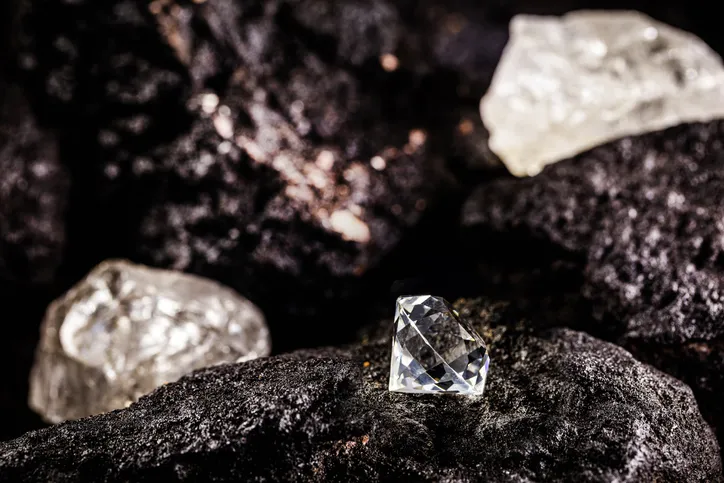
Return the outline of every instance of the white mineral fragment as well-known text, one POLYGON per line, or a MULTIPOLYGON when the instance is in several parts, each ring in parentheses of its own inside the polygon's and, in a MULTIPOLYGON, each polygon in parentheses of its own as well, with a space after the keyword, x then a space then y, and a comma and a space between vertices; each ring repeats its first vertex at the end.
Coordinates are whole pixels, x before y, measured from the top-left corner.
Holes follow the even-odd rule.
POLYGON ((233 291, 210 280, 182 273, 151 268, 122 261, 109 261, 101 264, 66 294, 51 304, 42 325, 40 341, 30 379, 30 406, 49 422, 60 422, 125 407, 143 395, 196 369, 225 362, 244 361, 268 355, 270 351, 270 336, 262 313, 250 302, 233 291))
POLYGON ((490 133, 490 147, 516 176, 535 175, 545 166, 617 138, 659 130, 685 122, 703 122, 724 116, 724 69, 721 58, 698 37, 654 20, 635 11, 578 11, 559 17, 519 15, 512 20, 510 30, 511 36, 488 91, 480 103, 483 121, 490 133))

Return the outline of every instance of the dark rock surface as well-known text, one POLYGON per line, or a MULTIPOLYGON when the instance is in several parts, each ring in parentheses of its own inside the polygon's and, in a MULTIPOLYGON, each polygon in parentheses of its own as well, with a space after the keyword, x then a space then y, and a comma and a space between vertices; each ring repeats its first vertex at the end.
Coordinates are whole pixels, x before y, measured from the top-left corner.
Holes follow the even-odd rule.
POLYGON ((43 0, 21 12, 19 70, 45 122, 62 127, 62 149, 72 169, 77 192, 70 219, 71 253, 77 277, 104 258, 121 257, 212 276, 243 292, 269 311, 317 312, 325 301, 360 291, 360 282, 455 185, 445 158, 451 149, 461 156, 482 148, 469 139, 481 127, 476 105, 507 37, 507 25, 470 21, 453 7, 433 2, 282 1, 264 2, 122 1, 104 4, 88 1, 43 0), (283 305, 277 303, 278 292, 290 295, 283 305), (472 50, 482 40, 487 48, 472 50))
MULTIPOLYGON (((581 285, 569 284, 569 291, 583 300, 595 322, 571 319, 566 321, 627 347, 639 357, 684 380, 694 389, 705 416, 724 431, 721 408, 724 403, 724 248, 724 157, 724 121, 710 123, 684 125, 656 133, 618 140, 557 164, 532 179, 504 179, 480 187, 465 206, 463 222, 471 231, 472 242, 484 254, 489 240, 512 244, 527 253, 530 263, 545 270, 556 263, 569 265, 568 275, 581 285)), ((553 282, 546 289, 556 290, 562 286, 553 282)))
POLYGON ((239 79, 212 113, 203 115, 203 101, 217 98, 208 92, 195 98, 199 118, 182 137, 150 154, 146 168, 140 169, 138 159, 134 160, 138 181, 155 194, 151 209, 140 220, 139 255, 154 264, 215 276, 260 301, 270 296, 269 287, 286 292, 289 306, 303 306, 320 299, 320 291, 329 290, 337 296, 344 292, 333 281, 356 279, 377 265, 381 257, 393 248, 450 181, 441 158, 428 152, 425 132, 413 121, 379 122, 374 119, 390 117, 374 108, 374 97, 357 92, 353 78, 342 71, 332 72, 313 59, 306 68, 300 68, 287 85, 275 85, 274 76, 261 83, 254 79, 239 79), (300 135, 298 125, 310 122, 303 116, 294 121, 272 105, 280 102, 294 112, 297 107, 333 116, 332 126, 320 117, 320 128, 330 133, 300 135), (292 84, 302 92, 280 101, 292 84), (334 106, 336 94, 346 92, 338 102, 346 106, 334 106), (356 112, 352 105, 367 106, 364 112, 356 112), (383 166, 369 162, 377 155, 383 166))
MULTIPOLYGON (((350 293, 363 294, 375 269, 440 201, 463 196, 459 185, 451 184, 451 172, 466 167, 490 168, 491 161, 477 107, 507 38, 507 21, 517 12, 555 13, 596 4, 563 0, 543 9, 534 2, 503 2, 481 5, 477 2, 281 0, 262 2, 168 0, 122 0, 100 4, 89 0, 21 0, 16 38, 18 73, 44 123, 60 128, 63 158, 73 174, 74 192, 69 218, 68 279, 79 278, 102 259, 120 257, 212 276, 248 295, 268 311, 313 313, 350 293), (295 296, 282 305, 276 302, 279 291, 295 296)), ((709 32, 708 16, 680 8, 663 8, 641 1, 634 6, 683 27, 709 32)))
POLYGON ((20 284, 46 283, 53 278, 62 256, 65 240, 65 210, 67 202, 69 183, 66 171, 60 164, 54 135, 40 129, 29 108, 20 88, 0 81, 0 282, 12 282, 20 284))
MULTIPOLYGON (((0 310, 22 333, 6 328, 0 335, 0 365, 13 367, 13 375, 0 393, 0 440, 38 424, 27 419, 26 380, 37 323, 47 302, 104 258, 118 257, 205 274, 235 287, 263 307, 274 332, 275 350, 342 341, 371 305, 387 307, 381 297, 367 296, 363 305, 350 305, 344 298, 382 292, 410 267, 436 278, 454 268, 467 268, 469 260, 458 245, 456 212, 468 186, 489 175, 495 163, 487 148, 477 106, 506 39, 508 19, 517 12, 558 13, 574 8, 610 6, 640 8, 662 20, 696 32, 721 52, 724 40, 718 19, 695 1, 684 7, 659 6, 657 2, 588 2, 568 0, 542 5, 538 2, 287 0, 263 2, 177 0, 94 2, 87 0, 9 0, 0 3, 0 72, 7 70, 24 89, 42 126, 58 130, 60 165, 49 179, 41 158, 56 167, 54 137, 38 129, 23 107, 9 110, 25 120, 0 133, 13 160, 35 159, 24 165, 0 159, 0 310), (52 289, 26 290, 25 285, 54 281, 52 289), (69 176, 72 180, 68 210, 66 204, 69 176)), ((543 266, 532 279, 527 266, 507 265, 503 271, 511 289, 545 286, 545 306, 566 307, 565 320, 584 320, 595 297, 580 298, 586 257, 621 258, 622 250, 578 250, 558 241, 546 245, 557 267, 543 266)), ((690 338, 663 346, 648 335, 634 341, 626 328, 628 348, 645 347, 648 358, 710 395, 721 394, 722 343, 690 338)), ((641 310, 643 306, 603 289, 595 306, 607 314, 641 310)), ((596 294, 610 277, 605 270, 586 278, 587 293, 596 294)), ((511 231, 504 244, 514 241, 532 257, 528 234, 517 239, 511 231)), ((624 341, 619 318, 598 327, 613 326, 611 339, 624 341)), ((720 399, 700 399, 709 415, 716 414, 720 399)), ((453 275, 467 294, 482 292, 453 275)), ((555 325, 561 312, 541 310, 555 325)), ((533 297, 520 300, 535 306, 533 297)))
POLYGON ((28 406, 29 374, 38 337, 38 328, 34 322, 41 320, 46 307, 53 298, 47 287, 38 286, 34 287, 20 286, 16 283, 6 282, 0 284, 0 306, 3 312, 2 321, 0 325, 0 366, 8 368, 4 373, 2 387, 0 391, 0 406, 4 415, 0 422, 0 441, 14 438, 30 430, 47 426, 28 406))
POLYGON ((28 373, 37 336, 37 323, 51 297, 49 288, 57 272, 66 247, 65 212, 69 194, 69 178, 59 160, 55 135, 41 128, 31 113, 20 88, 4 81, 0 72, 0 308, 2 315, 0 322, 0 366, 10 368, 4 373, 0 401, 0 407, 6 415, 0 423, 0 439, 18 435, 37 425, 37 418, 33 417, 26 403, 28 373))
POLYGON ((623 349, 566 328, 536 333, 524 327, 510 305, 465 299, 456 305, 491 341, 492 366, 486 395, 481 398, 399 394, 386 391, 389 362, 389 338, 384 336, 346 349, 320 349, 203 370, 159 389, 128 409, 47 428, 0 445, 0 481, 229 481, 262 479, 291 481, 723 481, 717 441, 699 413, 689 387, 637 361, 623 349))
MULTIPOLYGON (((273 332, 276 351, 347 340, 361 311, 347 314, 340 325, 345 295, 386 291, 395 260, 426 252, 423 243, 411 243, 420 220, 436 209, 437 201, 463 198, 450 179, 449 157, 485 165, 487 153, 476 105, 506 40, 508 12, 488 18, 487 9, 467 2, 448 4, 443 2, 275 1, 270 2, 122 0, 111 2, 48 0, 11 0, 0 4, 0 70, 7 68, 27 93, 41 122, 59 132, 60 156, 73 181, 67 218, 66 247, 52 295, 60 294, 104 258, 119 257, 201 273, 233 286, 263 307, 273 332), (211 93, 220 99, 215 109, 198 103, 211 93), (378 154, 385 157, 384 170, 372 167, 371 158, 378 154), (229 136, 218 116, 229 117, 233 135, 229 136), (409 240, 402 253, 399 241, 409 240)), ((31 352, 14 359, 18 391, 7 391, 8 424, 0 424, 0 439, 17 435, 26 414, 24 384, 31 352)), ((24 334, 5 338, 13 353, 30 346, 40 318, 20 312, 17 322, 24 334)))

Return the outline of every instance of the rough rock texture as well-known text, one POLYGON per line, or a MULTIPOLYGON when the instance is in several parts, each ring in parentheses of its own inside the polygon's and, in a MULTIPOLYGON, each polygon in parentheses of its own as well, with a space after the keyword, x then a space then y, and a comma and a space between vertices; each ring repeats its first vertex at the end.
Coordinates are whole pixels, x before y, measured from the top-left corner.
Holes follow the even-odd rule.
POLYGON ((321 349, 204 370, 161 388, 127 409, 34 432, 0 445, 0 481, 115 481, 202 480, 229 481, 257 479, 288 481, 722 481, 722 470, 716 440, 699 413, 689 387, 637 361, 625 350, 566 328, 536 334, 521 326, 509 306, 482 301, 462 301, 457 308, 490 339, 493 363, 488 390, 483 398, 396 394, 386 390, 389 361, 389 336, 343 350, 321 349))
POLYGON ((19 67, 47 122, 63 125, 63 146, 71 162, 79 193, 71 218, 72 254, 89 267, 105 257, 117 256, 212 276, 250 296, 265 309, 281 309, 275 297, 280 290, 289 295, 284 311, 316 310, 314 301, 359 289, 355 281, 375 267, 453 183, 441 153, 453 145, 462 153, 481 148, 467 140, 479 126, 475 98, 487 81, 505 39, 505 26, 484 30, 484 24, 466 23, 456 11, 435 4, 343 1, 205 2, 121 1, 103 5, 88 1, 42 0, 22 13, 19 67), (475 39, 486 39, 490 47, 478 52, 471 51, 475 39), (93 230, 88 233, 87 220, 94 220, 93 230))
MULTIPOLYGON (((96 2, 88 0, 15 0, 21 4, 17 29, 17 73, 44 123, 60 128, 62 158, 73 174, 73 196, 68 218, 67 280, 75 281, 103 259, 116 257, 203 274, 230 285, 263 307, 275 332, 275 320, 290 321, 288 313, 303 314, 316 324, 339 311, 347 294, 360 295, 388 285, 390 277, 376 284, 402 240, 431 235, 413 231, 440 203, 464 197, 457 184, 449 191, 451 167, 484 167, 485 177, 494 161, 487 147, 477 107, 507 38, 508 19, 520 11, 540 11, 536 2, 491 4, 468 1, 275 0, 270 2, 139 0, 96 2), (282 305, 277 299, 279 292, 288 295, 282 305)), ((641 7, 693 31, 702 17, 680 9, 660 9, 642 2, 641 7)), ((555 14, 582 4, 572 0, 550 7, 555 14)), ((420 242, 402 255, 428 252, 420 242)), ((465 175, 461 185, 475 177, 465 175)))
MULTIPOLYGON (((447 178, 440 158, 431 158, 426 148, 426 134, 413 124, 397 123, 398 127, 373 121, 384 113, 353 116, 344 122, 371 126, 367 128, 320 126, 335 131, 328 142, 317 143, 300 134, 294 123, 269 104, 279 102, 278 96, 266 94, 257 99, 261 86, 255 81, 241 81, 217 108, 194 123, 186 135, 152 153, 138 180, 149 184, 157 195, 149 212, 141 220, 139 253, 155 264, 202 273, 212 273, 236 287, 260 297, 277 295, 267 293, 271 285, 282 291, 289 279, 299 291, 287 299, 292 304, 317 299, 313 290, 335 287, 331 280, 361 276, 398 242, 405 230, 417 222, 447 178)), ((352 78, 342 72, 330 79, 325 72, 301 72, 296 77, 306 95, 316 83, 315 98, 325 106, 297 100, 293 107, 334 111, 335 121, 348 107, 332 107, 334 92, 345 92, 340 102, 374 106, 374 98, 348 93, 354 89, 352 78)), ((216 94, 200 94, 200 106, 216 94)), ((135 159, 136 171, 142 170, 135 159)))
POLYGON ((65 241, 65 227, 64 218, 68 192, 68 180, 66 172, 59 162, 56 143, 53 135, 40 129, 31 113, 19 88, 0 80, 0 280, 26 284, 47 282, 53 277, 61 259, 65 241))
MULTIPOLYGON (((0 71, 0 311, 0 367, 8 368, 4 374, 0 392, 0 407, 5 416, 0 424, 0 439, 18 435, 40 424, 27 406, 28 376, 34 346, 37 339, 37 326, 32 322, 41 320, 43 310, 52 297, 49 293, 49 283, 56 273, 65 248, 65 208, 68 197, 68 176, 59 161, 54 134, 41 129, 32 115, 20 89, 4 80, 4 73, 0 71)), ((0 24, 9 18, 3 16, 11 1, 0 6, 0 24)), ((4 70, 2 49, 4 39, 0 38, 0 70, 4 70)), ((0 25, 0 37, 5 35, 4 25, 0 25)))
MULTIPOLYGON (((374 268, 444 195, 450 173, 442 157, 463 159, 472 166, 486 165, 490 159, 477 109, 478 100, 488 82, 507 37, 507 22, 513 13, 540 9, 533 1, 478 6, 478 2, 318 0, 275 0, 271 2, 131 0, 101 3, 88 0, 25 0, 20 13, 18 62, 21 77, 44 121, 62 128, 63 155, 73 172, 75 195, 70 217, 72 271, 77 278, 106 257, 123 257, 212 276, 243 292, 268 311, 281 308, 275 297, 279 290, 294 296, 283 305, 285 311, 317 311, 325 302, 361 288, 355 283, 374 268)), ((680 9, 657 9, 642 1, 641 6, 694 29, 700 18, 680 9)), ((584 3, 569 0, 551 7, 555 13, 584 3)))
MULTIPOLYGON (((65 253, 53 294, 30 302, 44 306, 105 258, 120 257, 200 273, 228 284, 259 304, 268 316, 276 350, 335 342, 354 329, 358 310, 340 319, 344 294, 386 290, 390 282, 374 269, 393 248, 435 207, 439 188, 451 184, 440 152, 484 164, 487 153, 476 103, 505 43, 509 13, 487 20, 481 7, 443 2, 279 1, 268 2, 123 0, 108 2, 53 0, 7 0, 0 3, 0 71, 7 67, 25 89, 41 122, 58 129, 61 158, 73 179, 65 253), (235 141, 239 135, 259 143, 268 153, 260 164, 235 141), (275 164, 277 154, 292 157, 275 164), (3 49, 14 34, 12 50, 3 49), (309 318, 290 317, 289 311, 309 318)), ((14 325, 23 328, 23 344, 15 335, 0 339, 0 352, 15 369, 16 389, 1 394, 7 423, 0 424, 0 438, 18 435, 26 414, 26 379, 38 318, 7 297, 19 314, 14 325)))
MULTIPOLYGON (((0 283, 0 310, 22 336, 7 328, 0 338, 2 365, 15 369, 0 394, 0 438, 37 424, 26 419, 27 372, 43 306, 103 259, 118 256, 200 272, 234 286, 261 305, 269 317, 277 350, 341 340, 360 310, 341 312, 349 306, 335 294, 357 290, 352 281, 363 281, 361 288, 384 291, 394 277, 407 276, 395 265, 451 267, 449 254, 461 255, 454 233, 456 207, 426 221, 439 197, 454 207, 461 196, 441 196, 418 180, 440 166, 440 154, 477 166, 488 166, 489 156, 476 106, 507 37, 508 19, 520 12, 550 14, 584 6, 581 0, 502 2, 281 0, 270 2, 119 0, 111 3, 82 0, 16 0, 0 2, 0 42, 4 44, 16 3, 22 3, 17 74, 42 122, 59 129, 61 160, 72 171, 72 192, 62 278, 51 294, 24 293, 19 286, 0 283), (236 144, 239 134, 259 145, 271 126, 275 138, 294 145, 271 150, 277 154, 296 154, 289 163, 252 162, 253 144, 236 144), (366 231, 350 214, 333 215, 340 200, 350 200, 361 207, 347 210, 369 227, 370 243, 345 240, 338 228, 364 240, 366 231), (426 134, 423 150, 404 153, 414 128, 426 134), (354 184, 343 176, 355 162, 362 166, 360 179, 370 178, 369 186, 354 184), (400 162, 388 150, 384 165, 372 158, 389 143, 396 147, 400 162), (305 323, 277 312, 316 311, 305 323), (330 157, 321 151, 333 151, 332 171, 317 175, 316 165, 328 166, 330 157), (360 138, 359 158, 344 151, 360 138), (335 189, 319 190, 314 183, 330 179, 335 189), (249 112, 260 105, 263 117, 249 112), (207 167, 206 153, 215 157, 207 167)), ((660 6, 644 0, 624 6, 654 11, 655 17, 696 33, 722 52, 719 17, 689 1, 685 7, 660 6)), ((381 303, 379 298, 366 297, 362 308, 381 303)))
POLYGON ((20 286, 16 283, 6 282, 0 284, 0 306, 3 312, 2 323, 0 323, 0 366, 8 368, 3 377, 2 389, 0 391, 0 407, 5 415, 0 423, 0 441, 16 437, 32 429, 43 427, 41 419, 28 407, 29 374, 38 337, 38 327, 32 321, 40 321, 46 306, 51 301, 54 294, 49 294, 46 288, 34 287, 30 289, 20 286))
MULTIPOLYGON (((724 431, 721 408, 724 403, 724 327, 723 316, 724 252, 724 166, 721 152, 724 145, 724 121, 684 125, 648 135, 627 138, 597 148, 545 170, 540 176, 526 180, 503 179, 479 188, 464 207, 463 224, 471 229, 470 237, 482 252, 488 239, 501 238, 533 254, 528 256, 540 267, 551 267, 553 260, 567 265, 581 286, 568 289, 581 295, 597 323, 592 325, 578 320, 567 320, 632 350, 636 355, 683 379, 694 388, 705 416, 724 431)), ((556 291, 560 285, 550 283, 548 289, 556 291)))

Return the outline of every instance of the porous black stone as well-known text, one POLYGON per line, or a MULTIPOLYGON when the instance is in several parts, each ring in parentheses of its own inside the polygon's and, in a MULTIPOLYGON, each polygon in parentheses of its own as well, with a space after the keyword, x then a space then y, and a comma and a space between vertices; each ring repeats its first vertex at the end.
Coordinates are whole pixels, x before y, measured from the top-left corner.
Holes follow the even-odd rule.
POLYGON ((27 285, 51 282, 62 258, 65 240, 65 210, 67 202, 69 183, 67 174, 59 161, 55 136, 41 129, 31 113, 20 88, 0 80, 0 281, 27 285))
MULTIPOLYGON (((568 265, 568 280, 578 280, 579 286, 569 283, 568 292, 577 296, 588 309, 588 319, 570 319, 562 323, 573 324, 625 346, 641 358, 686 381, 695 390, 704 415, 722 431, 722 405, 724 401, 724 332, 722 291, 724 280, 724 157, 724 121, 701 124, 687 124, 654 133, 621 139, 551 166, 534 178, 499 180, 479 188, 466 204, 462 223, 470 229, 469 238, 483 259, 488 241, 519 248, 508 253, 513 260, 523 251, 532 266, 550 274, 554 263, 568 265)), ((562 289, 559 282, 549 283, 542 292, 562 289)))
MULTIPOLYGON (((276 305, 279 291, 285 293, 287 307, 303 307, 330 296, 339 297, 399 242, 405 232, 417 223, 428 205, 451 183, 441 157, 431 154, 425 146, 414 147, 409 140, 415 134, 426 136, 415 121, 394 121, 375 105, 374 97, 361 92, 350 74, 325 67, 320 60, 308 56, 307 63, 282 84, 274 80, 279 73, 261 82, 257 79, 235 79, 228 94, 221 97, 219 109, 205 117, 201 111, 188 132, 170 144, 150 153, 146 170, 134 160, 137 179, 155 194, 151 210, 140 219, 138 254, 144 261, 207 275, 211 274, 263 303, 271 298, 276 305), (386 157, 384 170, 374 169, 368 160, 378 155, 386 157), (294 111, 294 102, 320 117, 310 119, 294 111), (347 224, 334 222, 341 213, 351 220, 347 224), (231 133, 225 133, 219 123, 228 123, 231 133), (306 136, 299 133, 297 126, 311 130, 306 136), (368 106, 360 113, 355 106, 368 106)), ((207 94, 200 94, 197 101, 201 103, 207 94)))
POLYGON ((690 389, 680 382, 636 360, 625 350, 582 333, 563 328, 539 332, 526 328, 510 305, 482 300, 461 301, 456 306, 490 341, 492 364, 486 394, 479 398, 391 393, 387 391, 390 341, 385 335, 345 349, 320 349, 203 370, 161 388, 129 408, 37 431, 0 445, 0 481, 236 481, 241 480, 310 481, 723 481, 717 441, 700 415, 690 389))
POLYGON ((75 196, 70 218, 72 269, 77 277, 104 258, 121 257, 210 276, 229 284, 271 312, 313 313, 367 287, 366 278, 437 202, 456 188, 445 158, 452 149, 460 155, 482 149, 469 138, 481 127, 476 105, 507 37, 507 25, 488 23, 481 8, 466 6, 475 16, 438 2, 278 1, 151 2, 131 0, 100 4, 89 1, 44 0, 27 5, 20 15, 18 70, 45 121, 61 128, 63 153, 73 171, 75 196), (352 239, 330 219, 338 211, 361 220, 352 239), (320 172, 318 158, 333 154, 333 168, 320 172), (213 94, 220 100, 216 109, 204 107, 202 100, 213 94), (369 161, 378 154, 386 160, 384 169, 374 169, 369 161), (219 126, 219 117, 228 118, 231 132, 219 126), (278 304, 278 293, 288 294, 284 304, 278 304), (485 39, 485 48, 473 48, 485 39))
MULTIPOLYGON (((268 2, 122 0, 102 3, 85 0, 15 0, 19 4, 16 43, 17 72, 43 122, 59 129, 63 161, 73 173, 73 196, 68 218, 67 280, 78 279, 101 260, 116 256, 218 278, 253 299, 268 313, 272 326, 290 313, 308 315, 312 321, 326 320, 320 312, 336 313, 348 294, 361 295, 388 285, 375 278, 406 238, 432 236, 412 231, 438 204, 463 197, 469 167, 484 167, 485 177, 492 162, 477 108, 507 38, 508 20, 517 12, 558 13, 586 2, 559 2, 545 10, 531 1, 489 5, 476 2, 280 0, 268 2), (349 208, 370 230, 369 242, 349 240, 329 223, 329 215, 349 208), (199 108, 199 99, 212 92, 233 116, 232 138, 221 137, 211 115, 199 108), (335 152, 336 162, 323 191, 313 164, 323 150, 335 152), (239 135, 273 145, 261 163, 237 142, 239 135), (410 149, 409 138, 418 129, 425 134, 424 149, 410 149), (379 153, 388 161, 381 172, 371 168, 370 159, 379 153), (451 183, 451 172, 465 172, 461 183, 451 183), (294 169, 282 158, 287 152, 295 155, 294 169), (278 293, 288 294, 285 304, 278 303, 278 293)), ((643 1, 641 8, 694 28, 699 17, 681 9, 659 9, 643 1)), ((419 242, 410 258, 427 251, 419 242)))
POLYGON ((0 365, 6 368, 0 393, 0 406, 7 414, 0 426, 0 439, 16 436, 38 424, 26 404, 29 369, 40 318, 50 298, 49 292, 64 256, 66 245, 65 213, 69 194, 69 181, 67 172, 59 161, 56 139, 52 133, 41 128, 32 114, 20 88, 3 80, 0 72, 0 310, 2 314, 0 322, 0 365))
POLYGON ((33 361, 33 356, 38 338, 39 324, 46 307, 54 296, 45 285, 31 287, 11 282, 2 282, 0 286, 0 306, 3 312, 2 323, 0 323, 0 366, 8 368, 3 375, 2 391, 0 389, 0 407, 6 415, 0 423, 0 440, 6 440, 17 437, 30 430, 47 426, 28 406, 29 374, 33 361))
MULTIPOLYGON (((515 12, 556 13, 592 4, 571 0, 543 6, 535 2, 276 0, 271 2, 119 0, 111 3, 82 0, 10 0, 0 6, 0 71, 8 64, 28 95, 38 119, 59 131, 61 160, 73 178, 64 256, 48 257, 50 246, 12 258, 14 264, 35 264, 36 271, 14 265, 7 271, 0 256, 0 278, 11 278, 0 308, 21 308, 17 322, 31 326, 39 318, 24 311, 16 280, 49 280, 62 258, 63 279, 54 290, 60 292, 104 258, 119 257, 200 273, 230 284, 263 306, 273 328, 276 350, 343 339, 344 325, 353 326, 358 310, 341 318, 346 296, 386 290, 391 277, 404 276, 393 269, 400 258, 408 268, 425 259, 428 276, 451 265, 450 252, 462 257, 455 235, 455 212, 471 167, 483 167, 485 177, 492 163, 476 106, 507 38, 508 21, 515 12), (324 220, 349 196, 371 235, 369 243, 347 241, 324 220), (267 135, 281 141, 275 154, 294 153, 297 163, 260 162, 236 142, 239 135, 256 140, 267 135), (313 166, 322 150, 333 150, 337 158, 328 180, 328 197, 312 186, 312 203, 302 199, 309 194, 289 179, 303 175, 302 185, 314 184, 313 166), (226 140, 214 122, 220 111, 205 113, 198 101, 213 92, 229 110, 234 134, 226 140), (405 149, 413 128, 426 133, 424 150, 405 149), (454 208, 420 226, 440 200, 454 208), (388 158, 384 171, 370 169, 370 158, 381 151, 388 158), (399 64, 391 73, 383 69, 381 55, 393 53, 399 64), (448 190, 451 170, 466 168, 461 183, 448 190), (311 315, 305 320, 287 316, 289 312, 311 315), (13 41, 12 53, 2 49, 13 41)), ((718 17, 697 7, 660 7, 647 1, 618 6, 641 8, 665 21, 697 32, 721 51, 718 17)), ((16 434, 23 426, 14 415, 25 397, 23 363, 14 374, 12 412, 7 413, 16 434)), ((55 227, 38 213, 23 230, 38 246, 55 227)), ((41 188, 54 199, 53 214, 62 212, 65 173, 41 188)), ((14 223, 40 199, 13 196, 13 211, 6 215, 14 223)), ((22 345, 5 336, 20 360, 28 360, 32 340, 26 326, 22 345)), ((583 277, 578 260, 561 264, 568 275, 564 292, 583 277)), ((705 368, 721 353, 696 344, 689 346, 705 368)), ((567 317, 574 320, 580 301, 575 290, 567 317)), ((49 294, 26 302, 44 307, 49 294)), ((367 297, 364 306, 379 304, 380 298, 367 297)), ((524 269, 516 280, 529 281, 524 269)), ((715 373, 699 385, 718 380, 715 373)), ((545 281, 561 281, 544 273, 545 281)), ((9 365, 16 362, 3 350, 9 365)), ((28 173, 34 187, 40 183, 28 173)))

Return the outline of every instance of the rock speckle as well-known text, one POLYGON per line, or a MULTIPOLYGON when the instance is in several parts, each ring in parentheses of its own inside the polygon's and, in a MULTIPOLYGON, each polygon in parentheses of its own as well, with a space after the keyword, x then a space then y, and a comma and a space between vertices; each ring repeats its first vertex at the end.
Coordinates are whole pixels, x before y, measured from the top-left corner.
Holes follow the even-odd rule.
MULTIPOLYGON (((721 150, 724 140, 724 121, 701 124, 687 124, 647 135, 625 138, 599 147, 545 170, 540 176, 527 180, 500 180, 479 188, 466 205, 462 221, 473 233, 499 236, 532 248, 539 257, 537 264, 543 268, 554 260, 565 260, 574 266, 581 283, 577 292, 590 305, 595 321, 584 328, 623 345, 639 356, 691 384, 708 419, 721 428, 721 407, 724 390, 722 342, 724 338, 722 287, 724 279, 724 232, 722 204, 724 172, 721 150)), ((473 236, 476 244, 484 244, 483 238, 473 236)))
POLYGON ((52 280, 63 256, 66 238, 64 217, 68 198, 69 182, 66 171, 59 161, 56 140, 52 133, 42 130, 30 111, 21 89, 0 79, 0 281, 27 284, 47 283, 52 280))
POLYGON ((639 362, 623 349, 566 328, 536 333, 522 325, 508 305, 477 300, 458 302, 457 307, 490 340, 493 364, 486 394, 481 398, 399 394, 386 391, 389 356, 388 336, 344 349, 319 349, 202 370, 154 392, 130 408, 38 431, 0 445, 0 481, 150 481, 155 479, 228 481, 258 479, 293 481, 522 481, 722 481, 722 472, 717 441, 700 415, 689 387, 639 362))
POLYGON ((20 23, 20 71, 48 123, 60 125, 77 187, 78 202, 73 205, 70 228, 78 242, 70 247, 77 266, 92 266, 111 255, 215 277, 253 298, 266 310, 283 308, 275 301, 279 291, 293 296, 282 307, 290 313, 313 313, 331 299, 341 300, 365 286, 360 282, 455 185, 444 153, 459 135, 459 105, 472 106, 499 53, 491 47, 467 63, 461 58, 452 69, 435 52, 461 30, 449 29, 435 1, 418 6, 408 4, 310 1, 239 2, 142 2, 127 0, 101 7, 96 2, 46 0, 24 10, 20 23), (90 232, 84 223, 97 220, 90 232), (432 40, 422 35, 432 29, 432 40))

